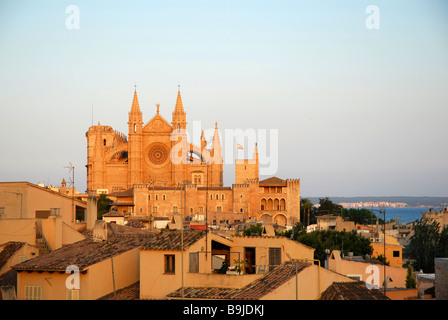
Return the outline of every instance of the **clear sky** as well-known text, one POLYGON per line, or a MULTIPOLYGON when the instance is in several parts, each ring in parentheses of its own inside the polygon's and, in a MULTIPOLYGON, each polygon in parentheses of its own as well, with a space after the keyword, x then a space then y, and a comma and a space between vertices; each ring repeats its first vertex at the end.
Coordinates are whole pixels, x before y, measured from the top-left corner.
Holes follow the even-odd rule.
MULTIPOLYGON (((189 125, 199 120, 203 129, 213 128, 216 120, 223 136, 224 129, 278 130, 278 168, 273 175, 282 178, 301 178, 301 196, 448 196, 448 1, 365 1, 361 0, 343 1, 230 0, 78 1, 13 0, 0 2, 0 181, 28 181, 56 185, 70 176, 66 167, 71 162, 75 168, 75 183, 78 190, 86 191, 86 132, 91 124, 99 121, 127 135, 127 123, 135 82, 145 123, 156 113, 155 103, 160 103, 160 113, 171 122, 179 82, 189 125), (66 11, 72 4, 79 10, 79 28, 74 28, 73 11, 66 11), (380 19, 372 20, 373 12, 365 9, 375 4, 380 19), (379 29, 367 29, 366 20, 376 24, 379 29)), ((225 186, 234 183, 234 166, 224 165, 225 186)), ((244 145, 246 156, 251 156, 253 145, 244 145)))

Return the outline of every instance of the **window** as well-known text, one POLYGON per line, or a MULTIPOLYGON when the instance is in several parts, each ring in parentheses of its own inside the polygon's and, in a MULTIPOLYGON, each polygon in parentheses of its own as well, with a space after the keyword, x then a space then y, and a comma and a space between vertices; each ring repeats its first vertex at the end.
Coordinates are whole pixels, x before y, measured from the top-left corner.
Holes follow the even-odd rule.
POLYGON ((213 200, 213 196, 214 195, 210 194, 210 200, 213 200))
POLYGON ((178 206, 173 206, 173 213, 178 213, 178 206))
POLYGON ((215 196, 217 201, 219 198, 219 194, 216 194, 215 196))
POLYGON ((166 196, 167 195, 163 194, 162 199, 165 200, 166 200, 166 196))
POLYGON ((400 257, 400 252, 398 251, 393 251, 393 257, 400 257))
POLYGON ((280 265, 281 263, 281 248, 269 248, 269 264, 272 268, 272 266, 280 265))
POLYGON ((225 199, 225 195, 223 193, 221 196, 222 201, 223 200, 225 199))
POLYGON ((240 212, 242 213, 243 212, 243 208, 240 208, 240 212))
POLYGON ((175 255, 165 255, 164 258, 165 266, 164 271, 165 269, 165 274, 174 274, 175 272, 175 255))
POLYGON ((103 145, 106 146, 106 139, 103 140, 103 145))
POLYGON ((362 275, 358 274, 350 274, 346 276, 348 277, 355 280, 362 281, 362 275))
POLYGON ((198 273, 199 271, 199 252, 194 252, 196 253, 189 253, 189 272, 192 273, 198 273))
POLYGON ((27 254, 23 254, 25 255, 19 255, 19 263, 21 263, 25 261, 29 260, 29 255, 27 254))
POLYGON ((194 213, 194 209, 192 208, 190 208, 190 214, 193 214, 194 213))
POLYGON ((203 206, 199 206, 199 207, 198 211, 201 212, 203 212, 203 206))
POLYGON ((155 200, 158 200, 158 195, 155 195, 155 200))
POLYGON ((217 206, 216 209, 216 211, 221 212, 222 211, 222 207, 221 206, 217 206))
POLYGON ((79 300, 79 290, 67 290, 66 293, 66 300, 79 300))
POLYGON ((25 300, 42 300, 42 287, 40 286, 25 286, 25 300))

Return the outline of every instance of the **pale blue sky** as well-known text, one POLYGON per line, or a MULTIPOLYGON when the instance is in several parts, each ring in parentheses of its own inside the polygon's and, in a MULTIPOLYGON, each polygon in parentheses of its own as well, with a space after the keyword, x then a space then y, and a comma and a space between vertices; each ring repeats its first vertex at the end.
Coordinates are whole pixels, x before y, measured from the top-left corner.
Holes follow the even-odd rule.
MULTIPOLYGON (((279 167, 275 177, 302 179, 302 196, 355 196, 360 195, 448 196, 448 3, 444 1, 298 1, 250 1, 246 0, 230 1, 161 1, 33 1, 0 1, 0 132, 1 136, 0 181, 25 181, 57 184, 69 176, 66 167, 70 161, 75 167, 77 189, 84 192, 86 185, 86 132, 92 121, 92 102, 94 106, 93 119, 127 134, 127 120, 135 82, 145 123, 155 114, 155 103, 161 103, 161 113, 170 121, 179 82, 188 122, 201 121, 203 129, 212 128, 217 120, 220 129, 279 129, 279 167), (380 30, 370 30, 365 27, 367 5, 376 5, 380 11, 380 30), (66 29, 66 7, 74 4, 80 9, 80 29, 66 29)), ((225 165, 225 185, 234 183, 234 167, 225 165)), ((254 146, 245 146, 250 155, 254 146)))

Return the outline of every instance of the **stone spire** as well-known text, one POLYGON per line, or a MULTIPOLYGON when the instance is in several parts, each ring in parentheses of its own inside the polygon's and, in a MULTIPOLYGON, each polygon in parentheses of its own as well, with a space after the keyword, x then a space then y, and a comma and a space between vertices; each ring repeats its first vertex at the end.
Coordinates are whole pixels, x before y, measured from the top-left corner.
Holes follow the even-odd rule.
POLYGON ((131 109, 131 113, 139 113, 142 111, 140 111, 138 99, 136 90, 135 88, 134 95, 131 109))
POLYGON ((142 128, 143 123, 142 118, 142 113, 140 110, 137 94, 136 90, 135 88, 131 110, 129 113, 129 118, 128 122, 129 128, 129 134, 134 133, 140 133, 142 128))
POLYGON ((222 156, 222 148, 219 133, 218 129, 217 122, 215 122, 215 128, 214 135, 212 141, 212 148, 211 153, 213 157, 213 162, 217 164, 222 164, 223 159, 222 156))
POLYGON ((186 130, 186 123, 187 125, 186 118, 186 114, 184 110, 180 91, 180 86, 178 89, 177 99, 176 102, 175 109, 172 116, 172 124, 173 130, 177 130, 181 129, 186 130))

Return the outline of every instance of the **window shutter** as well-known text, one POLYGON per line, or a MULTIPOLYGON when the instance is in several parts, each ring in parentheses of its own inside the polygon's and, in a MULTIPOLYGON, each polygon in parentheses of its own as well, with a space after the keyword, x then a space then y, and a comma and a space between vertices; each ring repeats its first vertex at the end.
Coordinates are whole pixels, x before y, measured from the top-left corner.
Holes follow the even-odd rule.
POLYGON ((199 271, 199 253, 197 252, 193 253, 189 253, 189 272, 192 273, 198 273, 199 271))
POLYGON ((269 262, 270 268, 273 266, 280 265, 281 263, 281 248, 269 248, 269 262))

